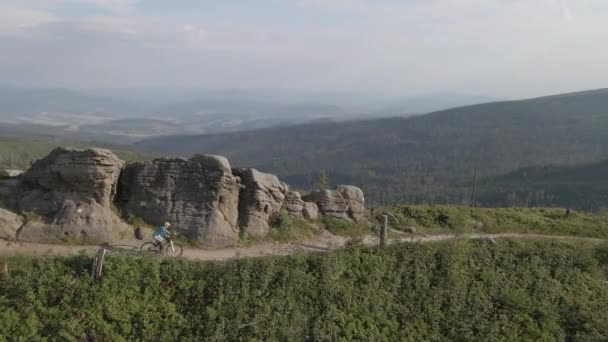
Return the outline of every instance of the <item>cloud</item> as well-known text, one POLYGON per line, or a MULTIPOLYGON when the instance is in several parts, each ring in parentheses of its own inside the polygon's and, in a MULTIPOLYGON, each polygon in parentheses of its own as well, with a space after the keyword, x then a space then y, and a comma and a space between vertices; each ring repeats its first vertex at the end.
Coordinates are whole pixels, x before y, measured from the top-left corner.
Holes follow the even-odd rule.
POLYGON ((56 20, 56 17, 50 13, 34 9, 16 7, 9 4, 0 4, 0 33, 14 32, 36 26, 49 21, 56 20))
POLYGON ((180 11, 151 11, 144 8, 145 1, 123 0, 49 0, 30 1, 4 0, 0 7, 0 43, 9 52, 0 57, 0 71, 8 82, 68 86, 106 86, 130 84, 184 84, 214 87, 261 87, 356 88, 369 90, 414 93, 461 90, 504 96, 546 93, 569 87, 589 88, 601 85, 601 80, 608 78, 608 69, 601 60, 608 57, 608 50, 603 43, 607 33, 608 3, 597 0, 376 0, 259 0, 254 7, 250 1, 239 0, 199 2, 180 1, 180 11), (192 12, 183 11, 189 2, 192 12), (594 71, 581 70, 582 64, 594 71))

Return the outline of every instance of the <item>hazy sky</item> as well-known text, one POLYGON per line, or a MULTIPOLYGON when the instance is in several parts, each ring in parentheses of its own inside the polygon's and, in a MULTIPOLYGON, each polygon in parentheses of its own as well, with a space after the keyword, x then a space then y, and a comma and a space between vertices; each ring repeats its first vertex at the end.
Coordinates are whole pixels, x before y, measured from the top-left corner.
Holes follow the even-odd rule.
POLYGON ((414 95, 435 92, 473 93, 505 97, 516 97, 604 87, 608 82, 608 1, 604 0, 0 0, 0 82, 28 86, 97 87, 118 87, 148 85, 256 88, 336 89, 399 93, 414 95))

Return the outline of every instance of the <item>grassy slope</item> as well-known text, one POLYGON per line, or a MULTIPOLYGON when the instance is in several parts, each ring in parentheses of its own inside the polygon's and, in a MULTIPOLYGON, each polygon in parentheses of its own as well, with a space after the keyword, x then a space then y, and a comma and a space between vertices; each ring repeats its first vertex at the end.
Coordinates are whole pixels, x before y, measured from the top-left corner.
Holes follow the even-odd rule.
POLYGON ((15 258, 0 260, 9 272, 0 272, 0 335, 6 337, 80 339, 85 332, 99 340, 204 340, 209 341, 240 340, 370 340, 374 341, 419 340, 602 340, 608 337, 608 286, 605 281, 608 264, 608 245, 581 243, 516 242, 505 240, 495 245, 485 241, 460 241, 426 244, 395 245, 385 249, 351 249, 325 254, 242 260, 219 263, 199 263, 148 258, 140 259, 109 256, 104 267, 104 279, 99 283, 89 281, 90 257, 27 259, 15 258))
POLYGON ((403 229, 410 226, 416 227, 421 233, 469 233, 473 232, 484 233, 531 233, 549 235, 578 236, 608 239, 608 214, 591 214, 573 211, 567 218, 564 209, 554 208, 475 208, 456 206, 395 206, 375 210, 376 218, 379 222, 383 213, 387 211, 392 214, 400 221, 397 225, 392 219, 390 225, 397 229, 403 229))

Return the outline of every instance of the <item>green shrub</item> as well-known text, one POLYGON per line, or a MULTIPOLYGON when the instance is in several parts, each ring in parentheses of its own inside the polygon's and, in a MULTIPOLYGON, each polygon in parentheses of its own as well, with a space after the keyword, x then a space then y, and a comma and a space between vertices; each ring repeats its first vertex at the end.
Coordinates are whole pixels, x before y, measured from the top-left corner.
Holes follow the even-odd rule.
POLYGON ((303 219, 292 217, 284 210, 283 210, 270 218, 270 230, 267 239, 280 242, 299 241, 304 239, 313 237, 316 231, 311 225, 310 223, 303 219))
POLYGON ((487 233, 501 233, 505 232, 522 233, 533 233, 551 235, 566 235, 604 238, 608 238, 608 215, 589 214, 572 211, 570 215, 566 216, 565 209, 551 208, 474 208, 458 206, 424 206, 394 206, 376 210, 375 220, 382 223, 382 215, 387 212, 393 214, 399 221, 398 225, 391 219, 390 224, 392 228, 401 229, 408 226, 414 226, 427 233, 469 233, 475 230, 487 233))
POLYGON ((335 235, 341 236, 352 237, 350 238, 359 237, 372 233, 371 227, 368 223, 364 222, 354 222, 346 220, 324 216, 321 220, 323 227, 330 232, 335 235))
POLYGON ((93 340, 106 341, 114 340, 291 341, 311 340, 422 341, 550 340, 595 341, 605 340, 608 335, 608 291, 602 273, 608 251, 607 244, 574 243, 516 242, 502 239, 497 245, 486 241, 464 240, 438 243, 393 245, 383 249, 354 248, 328 253, 201 263, 157 258, 129 258, 109 254, 104 265, 103 279, 98 282, 90 281, 91 258, 83 256, 32 259, 22 258, 0 258, 0 265, 7 262, 11 274, 0 276, 0 340, 83 340, 86 332, 93 340))

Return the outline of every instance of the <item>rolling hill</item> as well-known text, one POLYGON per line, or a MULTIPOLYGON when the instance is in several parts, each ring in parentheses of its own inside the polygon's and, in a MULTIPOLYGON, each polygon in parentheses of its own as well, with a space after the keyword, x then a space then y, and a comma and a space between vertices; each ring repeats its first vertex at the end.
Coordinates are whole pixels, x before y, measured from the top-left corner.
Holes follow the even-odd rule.
POLYGON ((603 89, 516 101, 496 102, 450 109, 412 118, 391 118, 333 123, 319 123, 225 134, 163 137, 141 141, 135 146, 157 154, 186 155, 203 152, 226 155, 234 164, 250 166, 277 173, 293 185, 304 188, 310 187, 315 174, 327 169, 332 183, 353 183, 363 187, 371 204, 387 202, 467 203, 471 197, 471 182, 477 169, 481 178, 496 176, 521 168, 549 164, 569 164, 586 163, 608 159, 608 90, 603 89))

